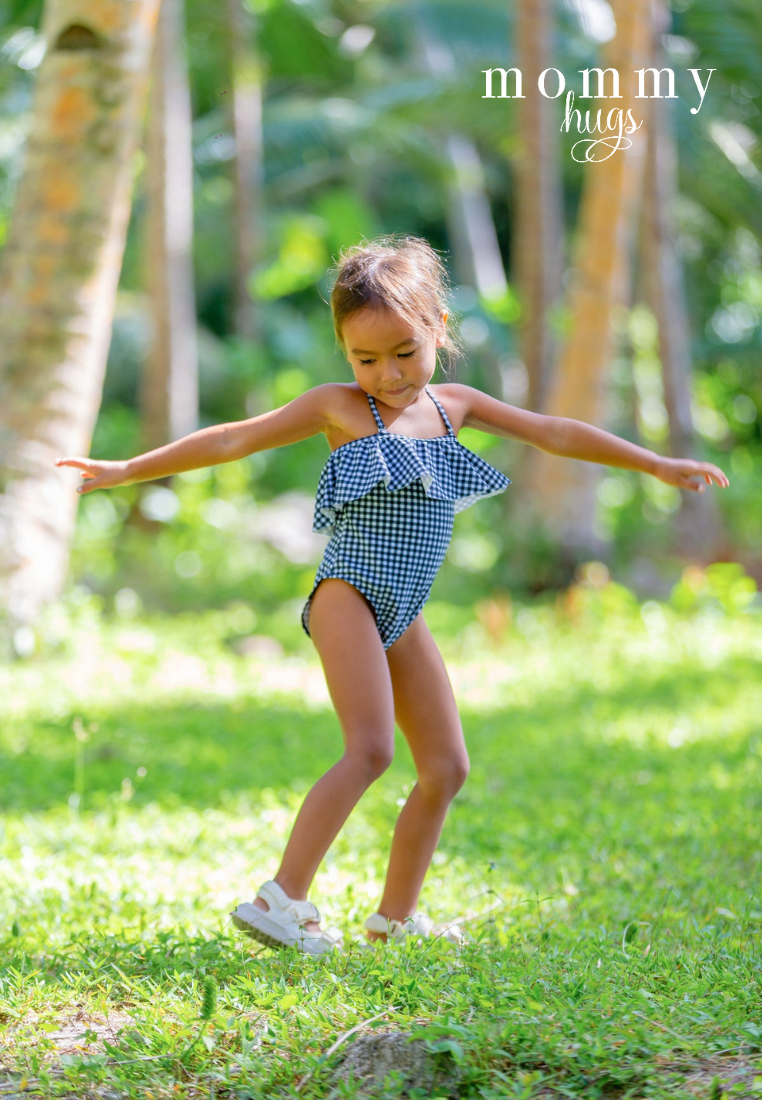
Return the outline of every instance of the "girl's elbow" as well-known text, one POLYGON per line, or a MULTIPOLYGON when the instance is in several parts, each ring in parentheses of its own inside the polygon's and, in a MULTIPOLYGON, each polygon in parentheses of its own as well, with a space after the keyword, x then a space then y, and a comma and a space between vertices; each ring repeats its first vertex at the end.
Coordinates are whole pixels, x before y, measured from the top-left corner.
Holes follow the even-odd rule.
POLYGON ((224 434, 220 440, 221 464, 242 459, 260 449, 258 442, 252 432, 241 428, 234 429, 224 434))
POLYGON ((566 418, 551 416, 543 416, 534 437, 531 441, 537 448, 551 455, 563 455, 565 451, 565 439, 568 422, 566 418))

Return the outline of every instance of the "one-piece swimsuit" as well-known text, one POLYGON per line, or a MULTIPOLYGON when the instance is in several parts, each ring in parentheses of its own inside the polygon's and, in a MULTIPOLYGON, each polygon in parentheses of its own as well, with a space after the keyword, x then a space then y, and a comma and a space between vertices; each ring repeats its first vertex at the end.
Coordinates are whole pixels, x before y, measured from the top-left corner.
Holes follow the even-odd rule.
POLYGON ((373 611, 384 648, 388 649, 405 631, 424 607, 451 540, 454 516, 478 500, 505 491, 511 480, 459 442, 443 407, 427 387, 446 427, 446 434, 426 439, 390 432, 383 423, 371 394, 366 395, 378 429, 376 434, 359 438, 334 449, 320 476, 317 491, 313 531, 331 535, 302 614, 302 625, 309 636, 309 607, 318 585, 327 578, 343 579, 363 595, 373 611))

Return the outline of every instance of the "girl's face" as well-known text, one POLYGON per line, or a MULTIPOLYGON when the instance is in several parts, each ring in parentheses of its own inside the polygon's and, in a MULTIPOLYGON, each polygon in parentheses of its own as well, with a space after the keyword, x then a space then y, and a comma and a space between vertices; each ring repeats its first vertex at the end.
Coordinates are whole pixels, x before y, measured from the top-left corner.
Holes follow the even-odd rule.
POLYGON ((440 314, 441 333, 435 340, 425 330, 414 328, 388 309, 366 307, 350 315, 343 324, 342 335, 347 358, 359 386, 376 399, 394 408, 403 408, 413 403, 432 377, 436 366, 436 348, 443 346, 446 313, 440 314))

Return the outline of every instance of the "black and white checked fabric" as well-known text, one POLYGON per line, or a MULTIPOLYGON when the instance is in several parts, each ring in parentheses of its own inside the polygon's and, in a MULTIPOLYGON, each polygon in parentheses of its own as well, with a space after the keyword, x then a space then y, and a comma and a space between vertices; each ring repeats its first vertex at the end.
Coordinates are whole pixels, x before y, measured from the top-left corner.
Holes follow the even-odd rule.
POLYGON ((505 491, 511 480, 459 443, 441 403, 427 390, 448 429, 445 435, 425 440, 387 431, 371 395, 367 397, 378 428, 377 434, 357 439, 334 450, 325 466, 318 485, 313 530, 331 535, 301 619, 307 635, 311 600, 320 582, 328 578, 342 579, 353 585, 365 596, 373 610, 385 650, 399 638, 424 607, 451 539, 454 515, 479 499, 505 491))

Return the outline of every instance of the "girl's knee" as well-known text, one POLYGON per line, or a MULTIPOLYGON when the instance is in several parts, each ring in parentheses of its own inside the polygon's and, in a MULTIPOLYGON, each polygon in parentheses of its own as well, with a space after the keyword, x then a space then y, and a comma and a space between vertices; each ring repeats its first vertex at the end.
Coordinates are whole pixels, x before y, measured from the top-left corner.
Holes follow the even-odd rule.
POLYGON ((470 764, 467 754, 463 753, 457 753, 439 760, 433 765, 420 772, 418 778, 418 784, 424 794, 433 797, 451 800, 464 785, 469 774, 470 764))
POLYGON ((350 760, 356 769, 360 770, 369 784, 376 780, 388 769, 392 762, 394 754, 393 740, 378 739, 356 746, 345 754, 345 759, 350 760))

